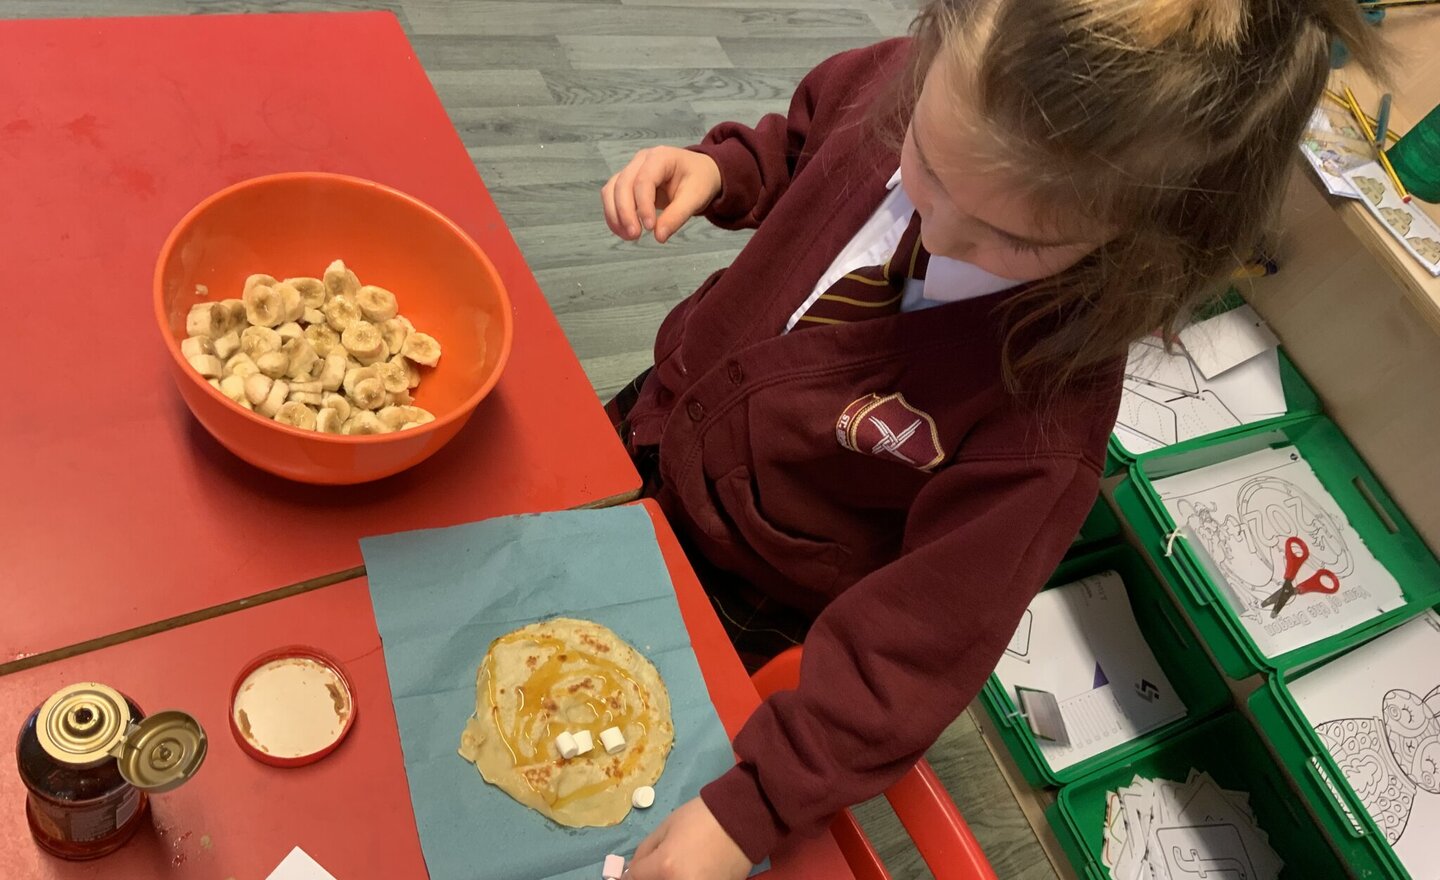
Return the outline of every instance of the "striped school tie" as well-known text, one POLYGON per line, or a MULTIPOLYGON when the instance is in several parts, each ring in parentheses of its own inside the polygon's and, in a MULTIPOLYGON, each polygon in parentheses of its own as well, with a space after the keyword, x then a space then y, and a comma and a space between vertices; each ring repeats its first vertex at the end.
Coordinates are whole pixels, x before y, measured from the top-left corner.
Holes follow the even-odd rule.
POLYGON ((884 265, 864 267, 843 276, 815 301, 795 325, 795 329, 830 324, 848 323, 899 313, 905 284, 908 279, 924 280, 929 257, 921 242, 921 217, 916 211, 901 237, 895 253, 884 265))

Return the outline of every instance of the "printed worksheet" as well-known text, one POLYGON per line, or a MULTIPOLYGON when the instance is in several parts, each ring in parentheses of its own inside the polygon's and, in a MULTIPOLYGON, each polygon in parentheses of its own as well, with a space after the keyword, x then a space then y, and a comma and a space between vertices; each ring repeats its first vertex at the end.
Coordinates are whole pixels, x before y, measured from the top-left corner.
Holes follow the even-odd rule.
POLYGON ((1221 589, 1260 651, 1272 658, 1347 630, 1405 603, 1398 581, 1371 553, 1296 448, 1267 449, 1232 460, 1153 481, 1163 503, 1221 589), (1307 593, 1294 596, 1276 617, 1262 604, 1283 585, 1286 566, 1285 543, 1292 536, 1304 540, 1309 555, 1296 580, 1303 581, 1323 567, 1337 576, 1340 587, 1334 595, 1307 593))
POLYGON ((1378 163, 1373 162, 1347 172, 1345 177, 1362 195, 1361 201, 1374 216, 1387 228, 1398 243, 1433 275, 1440 276, 1440 229, 1422 209, 1417 201, 1403 202, 1389 177, 1378 163))
POLYGON ((1440 877, 1440 754, 1440 618, 1432 611, 1293 681, 1291 694, 1396 854, 1414 879, 1440 877))
POLYGON ((1300 146, 1302 153, 1331 194, 1356 199, 1362 198, 1360 194, 1344 177, 1347 172, 1374 161, 1375 149, 1360 130, 1348 112, 1344 109, 1322 106, 1316 108, 1303 134, 1300 146))
POLYGON ((1123 580, 1114 572, 1108 572, 1041 592, 1032 602, 995 673, 1013 700, 1016 687, 1049 692, 1058 701, 1068 742, 1036 740, 1045 762, 1054 772, 1109 750, 1185 715, 1186 707, 1174 691, 1135 621, 1123 580))
POLYGON ((1207 381, 1183 349, 1168 354, 1159 339, 1149 338, 1131 344, 1119 411, 1114 433, 1123 448, 1133 456, 1197 437, 1284 414, 1287 408, 1280 375, 1278 350, 1272 348, 1207 381))

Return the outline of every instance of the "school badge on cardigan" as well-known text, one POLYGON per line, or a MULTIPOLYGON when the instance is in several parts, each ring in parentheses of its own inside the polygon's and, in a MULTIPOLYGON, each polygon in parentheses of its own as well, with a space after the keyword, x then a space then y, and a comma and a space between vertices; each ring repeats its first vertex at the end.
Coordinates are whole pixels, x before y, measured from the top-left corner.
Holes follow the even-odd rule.
POLYGON ((844 409, 836 424, 836 439, 846 449, 899 462, 928 472, 941 463, 945 456, 934 419, 927 413, 914 407, 899 392, 882 396, 872 393, 853 402, 844 409))

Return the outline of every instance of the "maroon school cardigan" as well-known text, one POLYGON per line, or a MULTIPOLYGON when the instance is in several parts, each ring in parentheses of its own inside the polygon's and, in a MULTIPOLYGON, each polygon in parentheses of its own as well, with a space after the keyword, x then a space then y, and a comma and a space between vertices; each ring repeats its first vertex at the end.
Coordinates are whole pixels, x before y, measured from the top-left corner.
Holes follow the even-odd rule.
POLYGON ((658 334, 654 369, 630 415, 633 447, 659 445, 663 509, 711 560, 783 601, 819 616, 806 642, 800 688, 771 696, 750 719, 734 743, 741 763, 702 790, 705 803, 752 861, 761 861, 785 833, 818 833, 836 811, 875 795, 899 778, 978 693, 1032 598, 1061 559, 1096 497, 1106 440, 1117 414, 1121 365, 1084 390, 1062 394, 1042 419, 1002 387, 998 307, 1005 293, 857 323, 781 332, 824 270, 881 202, 899 157, 878 144, 864 114, 878 90, 903 64, 909 41, 895 40, 830 58, 805 77, 786 116, 768 115, 754 128, 722 123, 695 148, 718 162, 724 187, 706 215, 723 228, 759 228, 730 268, 713 276, 669 315, 658 334))

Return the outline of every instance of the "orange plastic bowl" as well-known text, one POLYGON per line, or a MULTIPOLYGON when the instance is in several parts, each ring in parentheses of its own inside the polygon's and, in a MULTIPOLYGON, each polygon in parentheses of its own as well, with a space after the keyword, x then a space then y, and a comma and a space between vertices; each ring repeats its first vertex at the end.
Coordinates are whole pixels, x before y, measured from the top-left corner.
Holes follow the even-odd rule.
POLYGON ((497 382, 511 350, 514 322, 507 293, 491 261, 459 227, 428 205, 375 182, 336 174, 304 172, 259 177, 230 186, 198 204, 175 227, 160 252, 154 276, 154 310, 179 390, 194 416, 222 445, 247 462, 281 477, 316 484, 354 484, 395 474, 432 456, 464 426, 477 406, 497 382), (364 282, 379 285, 395 293, 403 315, 442 344, 442 356, 436 369, 425 369, 415 402, 435 414, 435 421, 400 432, 363 436, 330 435, 283 425, 249 411, 227 399, 187 364, 180 350, 188 310, 198 302, 239 297, 245 277, 258 272, 278 277, 319 276, 331 260, 343 259, 364 282), (197 284, 208 289, 204 296, 197 294, 197 284))

